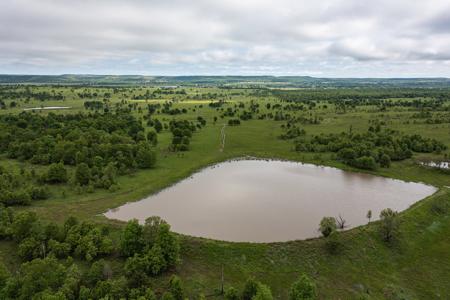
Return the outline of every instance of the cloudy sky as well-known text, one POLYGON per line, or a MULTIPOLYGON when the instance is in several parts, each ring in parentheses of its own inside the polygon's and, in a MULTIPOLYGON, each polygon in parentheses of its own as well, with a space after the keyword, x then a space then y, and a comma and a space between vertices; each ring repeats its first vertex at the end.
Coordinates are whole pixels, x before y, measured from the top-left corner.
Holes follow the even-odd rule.
POLYGON ((162 0, 0 0, 0 73, 19 74, 60 74, 65 73, 172 75, 305 75, 329 77, 417 77, 450 76, 450 0, 379 0, 375 1, 353 0, 183 0, 162 0))

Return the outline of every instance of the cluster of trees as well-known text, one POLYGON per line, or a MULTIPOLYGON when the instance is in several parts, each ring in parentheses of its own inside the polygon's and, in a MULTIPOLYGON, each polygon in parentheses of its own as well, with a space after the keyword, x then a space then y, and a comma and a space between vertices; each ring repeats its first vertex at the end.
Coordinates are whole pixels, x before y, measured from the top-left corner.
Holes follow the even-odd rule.
POLYGON ((186 120, 173 120, 169 122, 169 127, 173 136, 172 138, 171 151, 185 151, 189 150, 190 140, 197 127, 193 123, 186 120))
POLYGON ((392 130, 373 129, 372 126, 369 131, 361 134, 356 134, 351 132, 338 134, 324 134, 316 135, 309 139, 301 139, 296 141, 296 150, 303 152, 333 152, 337 154, 337 158, 346 164, 357 168, 373 170, 379 167, 389 167, 391 161, 396 161, 410 158, 414 152, 428 153, 435 152, 439 153, 447 148, 446 145, 434 139, 426 138, 419 135, 401 135, 392 130))
MULTIPOLYGON (((80 221, 70 216, 62 225, 52 222, 42 222, 34 212, 20 212, 15 214, 11 209, 0 205, 0 239, 12 240, 17 246, 17 252, 24 262, 17 273, 11 274, 4 266, 0 264, 0 299, 124 299, 156 299, 155 294, 148 287, 149 282, 144 280, 146 276, 154 276, 179 262, 179 246, 178 241, 167 223, 156 217, 149 218, 143 226, 134 221, 130 221, 122 232, 120 248, 115 249, 111 240, 108 227, 80 221), (118 251, 127 257, 124 268, 116 274, 108 260, 118 251), (80 263, 76 263, 72 257, 85 261, 86 268, 80 268, 80 263)), ((185 299, 181 281, 175 275, 170 281, 166 299, 185 299)))
POLYGON ((120 250, 123 256, 127 258, 124 269, 128 280, 132 286, 137 287, 142 285, 148 282, 149 277, 158 275, 169 268, 175 266, 179 261, 179 255, 180 247, 176 236, 170 230, 170 225, 158 217, 147 218, 144 225, 140 225, 137 220, 132 220, 128 222, 121 235, 120 250))
POLYGON ((67 173, 64 169, 65 166, 76 166, 74 183, 78 185, 91 185, 98 187, 108 188, 114 184, 116 173, 123 174, 138 168, 150 168, 156 163, 156 154, 153 147, 157 138, 152 134, 146 136, 143 126, 131 114, 120 111, 116 113, 97 113, 65 115, 58 115, 51 113, 47 116, 30 113, 22 113, 16 116, 12 115, 6 115, 0 116, 0 153, 6 153, 9 158, 29 161, 34 164, 51 165, 43 181, 50 183, 59 183, 67 181, 67 173), (146 140, 150 136, 152 140, 146 140))
POLYGON ((59 258, 66 258, 69 256, 74 256, 80 259, 91 261, 97 257, 111 254, 113 250, 113 246, 112 241, 109 237, 109 232, 107 227, 95 225, 87 222, 81 222, 73 217, 68 218, 62 226, 53 222, 45 223, 40 220, 35 213, 26 211, 14 214, 11 209, 0 206, 0 238, 12 240, 17 243, 19 256, 26 261, 32 260, 38 258, 44 258, 49 255, 59 258))
POLYGON ((93 101, 85 101, 84 104, 85 109, 94 110, 102 110, 104 107, 104 102, 96 100, 91 100, 93 101))
POLYGON ((298 90, 272 90, 273 95, 283 101, 301 103, 308 105, 311 101, 327 101, 340 106, 345 111, 346 108, 355 108, 356 106, 403 107, 423 108, 427 107, 435 109, 442 108, 445 99, 449 99, 450 95, 449 91, 438 89, 414 89, 409 88, 405 89, 320 89, 298 90))
POLYGON ((16 174, 0 166, 0 203, 6 206, 19 205, 27 205, 32 202, 30 201, 47 199, 50 195, 48 188, 44 185, 39 185, 27 180, 29 174, 25 174, 25 171, 22 170, 22 174, 16 174))
POLYGON ((306 135, 306 131, 305 130, 300 128, 295 125, 291 125, 291 123, 289 123, 285 126, 283 123, 282 128, 286 130, 280 136, 281 139, 288 140, 300 137, 306 135))
MULTIPOLYGON (((346 221, 340 215, 338 219, 331 217, 323 217, 319 225, 319 230, 325 239, 325 245, 327 250, 332 254, 336 254, 342 246, 339 236, 338 230, 343 230, 346 226, 346 221)), ((400 224, 397 212, 389 208, 381 210, 379 217, 380 219, 378 229, 382 240, 388 244, 393 242, 398 236, 400 224)), ((372 211, 369 210, 366 216, 370 223, 372 216, 372 211)), ((431 210, 435 211, 436 206, 432 206, 431 210)))
MULTIPOLYGON (((273 298, 270 288, 266 285, 258 281, 251 277, 245 282, 242 292, 232 287, 227 288, 224 293, 224 299, 229 300, 272 300, 273 298)), ((311 300, 316 299, 317 294, 316 291, 316 287, 314 283, 306 274, 302 274, 292 285, 289 291, 288 296, 288 300, 311 300)))
POLYGON ((229 119, 228 121, 228 125, 231 126, 237 126, 241 124, 240 120, 238 119, 229 119))
POLYGON ((0 99, 5 100, 22 100, 28 103, 30 100, 45 101, 52 100, 61 101, 65 99, 65 98, 61 91, 57 92, 54 90, 47 90, 43 88, 37 88, 29 86, 23 87, 19 86, 5 86, 0 89, 0 99))
MULTIPOLYGON (((178 263, 180 247, 176 236, 170 232, 170 226, 158 217, 148 218, 143 226, 135 220, 129 221, 122 231, 118 250, 126 259, 123 269, 118 271, 109 260, 114 250, 107 227, 82 222, 70 216, 62 225, 41 222, 34 213, 28 212, 13 213, 11 209, 0 206, 0 239, 11 239, 19 244, 18 252, 24 262, 16 273, 11 273, 0 263, 0 299, 54 299, 63 300, 78 299, 82 300, 95 299, 166 300, 185 300, 187 296, 182 280, 174 274, 158 297, 149 286, 152 278, 178 263), (84 263, 75 262, 72 256, 88 262, 84 263)), ((221 292, 226 300, 273 300, 270 287, 250 277, 240 291, 230 286, 221 292)), ((289 300, 316 299, 316 288, 314 282, 304 273, 294 282, 289 291, 289 300)), ((201 293, 197 299, 207 299, 201 293)))

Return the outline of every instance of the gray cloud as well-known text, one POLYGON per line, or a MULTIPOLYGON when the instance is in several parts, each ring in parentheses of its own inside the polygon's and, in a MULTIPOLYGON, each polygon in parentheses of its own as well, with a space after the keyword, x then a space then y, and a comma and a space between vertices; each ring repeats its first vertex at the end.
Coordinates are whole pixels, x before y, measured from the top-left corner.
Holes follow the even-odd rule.
POLYGON ((405 0, 368 2, 355 0, 324 0, 320 1, 294 0, 269 1, 265 0, 194 0, 190 1, 174 0, 161 1, 77 0, 1 0, 0 5, 0 73, 75 73, 206 74, 255 74, 341 76, 450 76, 450 25, 448 15, 450 4, 448 0, 413 1, 405 0))

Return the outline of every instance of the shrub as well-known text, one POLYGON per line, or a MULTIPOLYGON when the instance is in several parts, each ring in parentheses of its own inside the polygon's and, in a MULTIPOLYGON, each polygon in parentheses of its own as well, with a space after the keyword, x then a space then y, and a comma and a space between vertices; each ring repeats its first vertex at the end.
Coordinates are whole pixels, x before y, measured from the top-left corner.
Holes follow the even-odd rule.
POLYGON ((308 300, 316 299, 316 287, 314 283, 312 281, 306 274, 302 274, 298 280, 294 282, 290 289, 289 294, 289 300, 303 300, 310 299, 308 300))
POLYGON ((380 230, 383 240, 387 242, 391 242, 395 237, 398 231, 399 227, 398 216, 397 212, 396 212, 389 208, 385 208, 387 209, 382 210, 380 214, 380 230))
POLYGON ((68 176, 67 171, 62 162, 58 163, 54 163, 50 165, 44 177, 45 182, 52 183, 66 183, 68 179, 68 176))
POLYGON ((321 220, 319 230, 325 238, 326 237, 327 237, 333 232, 337 229, 336 221, 334 217, 325 217, 321 220))

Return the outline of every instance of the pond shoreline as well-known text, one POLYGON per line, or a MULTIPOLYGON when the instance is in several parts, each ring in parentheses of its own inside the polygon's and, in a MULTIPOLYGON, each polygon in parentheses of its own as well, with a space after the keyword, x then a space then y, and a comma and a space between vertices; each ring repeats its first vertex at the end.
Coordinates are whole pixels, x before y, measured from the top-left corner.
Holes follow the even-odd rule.
POLYGON ((206 166, 171 185, 137 201, 127 203, 104 213, 104 217, 125 221, 135 217, 141 221, 152 215, 159 215, 173 225, 175 231, 183 234, 233 242, 280 242, 317 237, 316 229, 321 217, 335 214, 336 219, 342 212, 345 218, 350 217, 350 228, 364 225, 367 209, 373 209, 376 216, 381 209, 389 207, 401 211, 437 191, 436 187, 421 183, 407 182, 399 179, 376 176, 370 174, 345 171, 338 168, 294 161, 243 156, 206 166), (271 233, 276 239, 261 236, 269 233, 268 228, 259 230, 263 224, 253 213, 254 210, 274 222, 269 228, 278 233, 271 233), (212 233, 211 224, 219 224, 222 233, 218 235, 212 233), (232 238, 231 228, 240 222, 242 226, 234 232, 241 237, 232 238), (210 202, 200 202, 213 195, 216 202, 212 207, 210 202), (290 215, 294 210, 299 214, 306 213, 301 219, 303 223, 297 220, 298 215, 290 215), (365 209, 363 204, 366 198, 371 200, 369 208, 365 209), (200 210, 209 208, 207 215, 195 213, 200 210), (298 228, 294 235, 288 233, 290 227, 298 228), (246 206, 240 209, 238 205, 250 205, 251 210, 246 206), (183 214, 177 216, 177 210, 183 210, 183 214), (207 182, 198 183, 199 177, 207 182), (193 228, 195 234, 185 228, 193 228), (269 204, 276 199, 277 205, 269 204), (305 206, 305 200, 312 202, 305 206), (236 205, 231 211, 229 205, 236 205), (369 195, 362 191, 368 189, 369 195), (183 190, 172 195, 178 189, 183 190), (242 199, 236 202, 232 199, 242 199), (234 220, 231 225, 228 220, 234 220), (249 228, 253 227, 253 233, 249 228), (268 189, 271 184, 275 185, 268 189))

